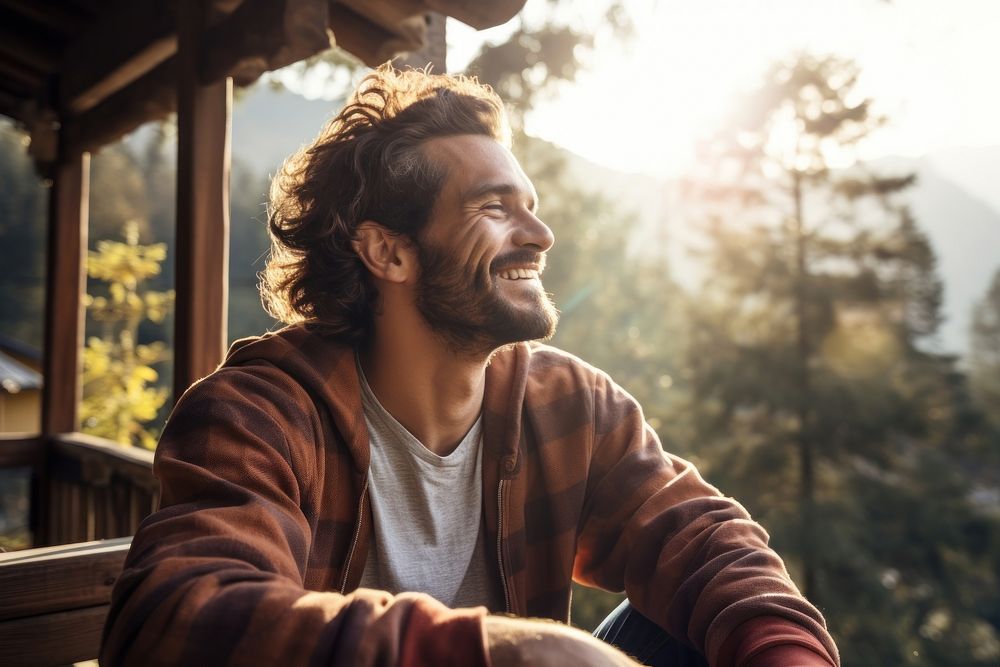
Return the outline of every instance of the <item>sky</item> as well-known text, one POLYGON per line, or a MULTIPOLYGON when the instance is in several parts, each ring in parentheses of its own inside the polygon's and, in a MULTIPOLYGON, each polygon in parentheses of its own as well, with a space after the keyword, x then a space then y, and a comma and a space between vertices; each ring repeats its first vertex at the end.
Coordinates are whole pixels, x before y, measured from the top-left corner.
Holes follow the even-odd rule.
MULTIPOLYGON (((862 68, 858 91, 871 99, 892 122, 860 149, 863 160, 892 155, 915 157, 948 148, 1000 145, 1000 0, 667 0, 634 0, 627 4, 638 28, 633 39, 623 45, 597 35, 597 47, 583 58, 587 67, 575 83, 563 85, 553 99, 541 105, 526 120, 527 132, 558 144, 594 162, 623 171, 666 177, 678 176, 690 162, 697 140, 722 122, 739 92, 752 89, 770 63, 798 51, 853 58, 862 68)), ((520 20, 533 20, 549 9, 545 0, 529 0, 522 16, 503 26, 479 33, 451 19, 448 25, 449 71, 461 71, 483 42, 502 42, 520 20)), ((588 16, 565 16, 566 20, 586 23, 588 16)))

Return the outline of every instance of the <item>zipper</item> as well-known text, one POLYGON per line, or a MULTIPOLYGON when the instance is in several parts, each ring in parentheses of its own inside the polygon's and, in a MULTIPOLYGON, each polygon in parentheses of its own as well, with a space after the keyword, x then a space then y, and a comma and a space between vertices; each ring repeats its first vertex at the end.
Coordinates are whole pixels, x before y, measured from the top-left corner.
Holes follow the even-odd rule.
POLYGON ((510 599, 504 564, 502 548, 503 520, 503 508, 504 510, 503 497, 504 479, 500 479, 498 487, 498 520, 497 543, 497 554, 500 573, 500 578, 503 590, 505 605, 505 611, 510 614, 511 608, 510 599))
POLYGON ((358 518, 351 546, 348 555, 344 570, 340 591, 341 594, 345 594, 349 575, 350 567, 359 539, 363 521, 363 514, 364 502, 367 494, 368 480, 368 476, 366 475, 361 494, 358 511, 358 518))

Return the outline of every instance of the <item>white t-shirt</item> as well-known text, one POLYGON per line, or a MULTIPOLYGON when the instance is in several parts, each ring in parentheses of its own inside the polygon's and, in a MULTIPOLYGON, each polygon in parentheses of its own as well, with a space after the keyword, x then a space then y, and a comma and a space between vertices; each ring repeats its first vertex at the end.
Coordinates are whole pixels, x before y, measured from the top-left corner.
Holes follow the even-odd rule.
POLYGON ((481 418, 477 420, 455 450, 443 457, 429 450, 384 409, 371 390, 358 363, 364 410, 371 450, 368 489, 372 514, 373 531, 360 586, 391 592, 425 592, 451 608, 484 605, 495 611, 504 609, 494 564, 488 557, 482 513, 482 451, 481 418))

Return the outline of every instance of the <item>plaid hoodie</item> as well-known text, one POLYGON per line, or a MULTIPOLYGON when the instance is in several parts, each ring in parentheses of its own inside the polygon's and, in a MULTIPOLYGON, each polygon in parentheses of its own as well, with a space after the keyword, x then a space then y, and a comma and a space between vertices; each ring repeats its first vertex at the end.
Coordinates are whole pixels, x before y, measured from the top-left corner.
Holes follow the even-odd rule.
MULTIPOLYGON (((453 610, 418 592, 396 595, 359 588, 372 527, 366 488, 369 451, 353 351, 296 325, 272 334, 236 342, 218 371, 192 386, 177 404, 160 440, 153 469, 162 487, 161 508, 141 524, 114 590, 100 653, 104 664, 286 664, 290 665, 489 664, 482 608, 453 610)), ((613 591, 624 591, 638 610, 705 654, 712 665, 732 662, 734 639, 749 622, 771 617, 809 640, 789 639, 836 658, 837 652, 820 613, 799 594, 763 531, 739 504, 706 483, 689 463, 664 452, 634 399, 598 370, 565 353, 539 344, 518 344, 497 354, 487 369, 483 422, 483 484, 485 524, 509 613, 568 621, 572 580, 613 591)))

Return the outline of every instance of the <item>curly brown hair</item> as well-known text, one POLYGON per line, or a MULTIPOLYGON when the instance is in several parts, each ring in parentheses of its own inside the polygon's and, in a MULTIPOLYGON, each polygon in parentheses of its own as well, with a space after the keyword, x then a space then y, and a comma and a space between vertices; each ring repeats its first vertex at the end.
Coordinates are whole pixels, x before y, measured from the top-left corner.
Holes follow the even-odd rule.
POLYGON ((466 134, 487 135, 509 147, 510 131, 503 104, 490 87, 464 76, 434 75, 419 70, 397 71, 387 63, 365 77, 342 111, 324 127, 315 141, 287 159, 271 184, 269 210, 270 254, 259 285, 264 308, 275 318, 287 324, 301 322, 354 346, 365 342, 371 334, 378 293, 370 274, 353 250, 351 242, 361 221, 371 220, 414 241, 426 223, 447 174, 446 165, 436 164, 425 156, 420 146, 429 139, 466 134))

